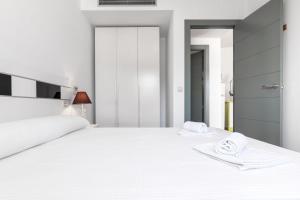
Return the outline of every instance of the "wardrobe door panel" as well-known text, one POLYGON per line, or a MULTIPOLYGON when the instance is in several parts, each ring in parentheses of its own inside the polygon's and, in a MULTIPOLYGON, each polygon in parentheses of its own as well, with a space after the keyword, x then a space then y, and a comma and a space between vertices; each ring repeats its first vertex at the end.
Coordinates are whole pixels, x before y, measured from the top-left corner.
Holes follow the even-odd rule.
POLYGON ((160 59, 159 46, 160 40, 158 27, 142 27, 138 29, 138 48, 139 84, 140 120, 140 127, 160 127, 160 59))
POLYGON ((137 47, 137 28, 127 28, 118 28, 118 40, 117 42, 118 46, 117 61, 118 59, 117 68, 117 74, 118 96, 117 94, 118 102, 118 122, 120 127, 139 127, 139 114, 138 110, 139 106, 138 97, 138 77, 137 54, 138 56, 137 47))
POLYGON ((117 28, 96 28, 95 33, 95 65, 96 63, 95 74, 96 102, 96 119, 97 123, 102 127, 113 127, 117 126, 117 110, 116 101, 117 95, 116 84, 117 56, 117 28))

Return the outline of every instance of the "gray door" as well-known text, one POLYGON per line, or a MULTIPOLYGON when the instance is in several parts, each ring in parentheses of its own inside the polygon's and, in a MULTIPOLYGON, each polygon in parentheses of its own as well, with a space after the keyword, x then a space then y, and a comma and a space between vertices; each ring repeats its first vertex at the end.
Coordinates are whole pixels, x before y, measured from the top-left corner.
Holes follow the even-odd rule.
POLYGON ((191 120, 197 122, 203 122, 204 120, 204 90, 203 86, 204 86, 203 82, 204 66, 204 50, 200 50, 202 51, 196 52, 191 54, 191 120))
POLYGON ((235 130, 253 138, 277 145, 281 145, 281 111, 282 93, 281 89, 282 83, 282 18, 282 10, 283 4, 282 0, 272 0, 244 20, 237 24, 234 30, 234 46, 235 50, 234 61, 234 83, 235 87, 234 106, 234 122, 235 130))

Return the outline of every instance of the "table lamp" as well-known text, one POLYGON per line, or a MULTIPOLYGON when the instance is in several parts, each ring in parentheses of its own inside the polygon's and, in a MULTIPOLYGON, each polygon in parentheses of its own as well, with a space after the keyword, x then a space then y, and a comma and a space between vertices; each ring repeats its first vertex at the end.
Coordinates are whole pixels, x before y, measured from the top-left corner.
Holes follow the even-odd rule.
POLYGON ((81 103, 81 116, 84 117, 85 117, 85 113, 84 104, 90 104, 92 103, 87 93, 83 91, 79 91, 81 92, 77 92, 73 102, 74 105, 80 105, 81 103))

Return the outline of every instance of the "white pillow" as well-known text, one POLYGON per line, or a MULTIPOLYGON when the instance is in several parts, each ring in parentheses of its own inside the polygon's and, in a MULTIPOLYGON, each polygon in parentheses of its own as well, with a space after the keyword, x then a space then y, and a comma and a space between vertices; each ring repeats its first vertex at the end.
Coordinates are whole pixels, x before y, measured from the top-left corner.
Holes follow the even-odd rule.
POLYGON ((56 139, 74 131, 85 128, 89 125, 88 121, 80 117, 76 116, 52 116, 48 117, 45 117, 18 121, 3 123, 0 124, 0 159, 4 158, 27 149, 47 142, 56 139))

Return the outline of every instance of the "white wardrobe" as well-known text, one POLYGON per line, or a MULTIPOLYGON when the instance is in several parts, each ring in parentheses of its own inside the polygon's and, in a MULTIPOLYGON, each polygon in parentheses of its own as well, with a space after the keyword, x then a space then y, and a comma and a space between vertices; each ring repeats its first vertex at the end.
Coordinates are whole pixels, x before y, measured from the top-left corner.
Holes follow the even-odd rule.
POLYGON ((102 127, 160 127, 160 78, 159 27, 102 27, 95 30, 95 87, 96 97, 95 101, 96 105, 96 122, 102 127))

